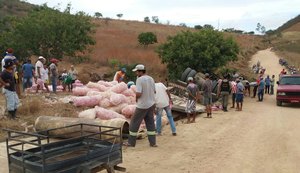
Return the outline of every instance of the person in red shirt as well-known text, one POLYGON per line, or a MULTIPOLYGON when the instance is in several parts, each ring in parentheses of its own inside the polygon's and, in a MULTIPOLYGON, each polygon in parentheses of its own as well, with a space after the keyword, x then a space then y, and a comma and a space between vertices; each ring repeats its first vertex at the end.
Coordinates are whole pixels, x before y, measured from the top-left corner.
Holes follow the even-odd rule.
POLYGON ((122 68, 119 72, 118 70, 115 75, 113 80, 118 82, 119 83, 123 81, 124 81, 124 80, 126 73, 126 68, 122 68))

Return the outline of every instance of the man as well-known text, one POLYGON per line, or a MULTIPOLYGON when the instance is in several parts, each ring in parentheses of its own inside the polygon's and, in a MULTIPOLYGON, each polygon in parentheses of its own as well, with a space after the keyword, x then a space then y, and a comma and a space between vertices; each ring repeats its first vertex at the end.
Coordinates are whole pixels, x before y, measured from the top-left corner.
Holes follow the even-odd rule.
POLYGON ((237 91, 237 83, 234 81, 237 79, 235 79, 231 81, 231 86, 232 100, 232 104, 231 108, 235 108, 236 93, 237 91))
POLYGON ((205 76, 205 81, 202 87, 203 97, 204 101, 203 99, 204 106, 206 106, 207 118, 212 118, 212 107, 211 109, 212 103, 212 90, 213 86, 212 85, 212 81, 211 81, 208 73, 206 73, 205 76))
POLYGON ((131 71, 136 72, 137 77, 138 77, 136 81, 136 95, 137 103, 136 110, 131 120, 129 128, 129 134, 128 143, 123 144, 127 146, 135 147, 138 130, 142 121, 144 120, 147 128, 147 132, 148 138, 150 145, 150 147, 157 147, 156 142, 156 136, 154 120, 155 98, 155 83, 152 77, 151 77, 146 74, 146 70, 144 65, 140 64, 139 64, 131 71))
POLYGON ((261 77, 259 82, 258 85, 258 101, 261 102, 263 101, 264 91, 265 86, 265 82, 263 78, 264 77, 261 77))
POLYGON ((274 89, 275 79, 275 75, 272 75, 271 82, 271 88, 270 95, 273 95, 274 93, 274 89))
POLYGON ((4 86, 4 93, 6 100, 7 108, 6 108, 8 111, 10 120, 11 119, 15 119, 16 117, 16 113, 19 102, 19 100, 18 96, 16 92, 16 84, 14 78, 14 61, 10 59, 5 61, 5 65, 3 66, 4 70, 3 72, 2 70, 1 76, 0 74, 2 86, 4 86))
POLYGON ((155 83, 155 91, 156 89, 155 99, 157 111, 156 118, 156 130, 158 135, 161 135, 161 118, 163 110, 165 110, 166 113, 171 127, 172 135, 175 136, 176 136, 176 129, 172 114, 170 106, 170 103, 172 103, 170 93, 164 84, 160 82, 161 83, 155 83))
POLYGON ((187 88, 188 94, 188 99, 186 107, 187 119, 187 123, 191 123, 189 122, 195 123, 196 113, 196 106, 199 96, 199 91, 198 87, 194 82, 194 81, 193 77, 189 77, 188 80, 188 84, 187 88), (192 121, 190 121, 190 117, 192 114, 192 121))
POLYGON ((32 80, 34 72, 34 67, 31 63, 31 61, 29 58, 26 63, 22 66, 23 78, 23 90, 24 92, 26 88, 28 88, 32 87, 32 80))
POLYGON ((224 76, 222 81, 221 82, 218 86, 218 95, 219 97, 222 96, 222 101, 223 111, 226 112, 229 110, 227 108, 228 104, 229 94, 231 87, 230 88, 230 83, 227 76, 224 76))
POLYGON ((270 94, 270 90, 271 80, 269 75, 267 75, 267 77, 265 79, 265 94, 270 94))
POLYGON ((38 60, 35 65, 35 75, 37 87, 36 89, 36 93, 38 93, 38 90, 41 88, 43 91, 44 83, 42 79, 42 72, 44 68, 44 64, 46 61, 46 60, 43 56, 39 56, 38 60))
POLYGON ((71 84, 72 85, 68 87, 70 87, 69 90, 70 91, 72 91, 73 87, 73 82, 74 84, 77 79, 78 73, 76 69, 75 70, 74 65, 71 65, 71 67, 68 73, 70 76, 72 80, 71 84))
POLYGON ((50 71, 51 82, 52 86, 53 93, 56 93, 57 85, 58 74, 57 63, 60 61, 54 58, 50 60, 51 63, 49 67, 50 71))
POLYGON ((119 72, 118 70, 115 75, 113 80, 118 82, 119 83, 123 81, 124 81, 124 80, 126 73, 126 68, 122 68, 119 72))
POLYGON ((260 76, 256 81, 253 87, 253 94, 252 98, 255 98, 257 93, 258 83, 259 85, 260 76))
POLYGON ((236 111, 242 111, 243 103, 243 99, 244 89, 245 89, 241 81, 241 79, 237 79, 237 88, 236 99, 237 107, 236 111))
MULTIPOLYGON (((5 69, 4 65, 5 67, 5 61, 9 59, 14 61, 15 64, 17 60, 16 58, 13 54, 13 49, 12 48, 8 48, 6 52, 6 54, 2 60, 1 63, 2 71, 6 70, 5 69)), ((15 73, 15 68, 14 71, 15 73)))

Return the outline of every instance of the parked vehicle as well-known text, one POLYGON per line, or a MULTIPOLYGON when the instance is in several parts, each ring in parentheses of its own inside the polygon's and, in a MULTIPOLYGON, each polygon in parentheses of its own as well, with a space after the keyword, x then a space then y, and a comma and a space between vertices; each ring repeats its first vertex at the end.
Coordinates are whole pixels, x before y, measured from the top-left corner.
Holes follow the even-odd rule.
POLYGON ((300 74, 293 74, 291 75, 282 75, 277 83, 278 85, 276 98, 277 104, 277 106, 282 106, 282 103, 300 103, 300 74))

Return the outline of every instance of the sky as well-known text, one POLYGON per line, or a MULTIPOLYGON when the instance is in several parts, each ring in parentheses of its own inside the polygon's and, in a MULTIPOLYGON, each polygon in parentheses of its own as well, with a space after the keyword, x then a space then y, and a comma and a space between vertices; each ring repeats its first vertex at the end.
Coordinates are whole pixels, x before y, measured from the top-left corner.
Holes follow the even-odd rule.
POLYGON ((46 3, 50 7, 64 9, 68 3, 72 3, 72 13, 83 11, 93 16, 96 11, 102 13, 103 17, 107 17, 117 19, 117 14, 123 14, 122 20, 132 20, 143 21, 146 16, 158 16, 160 23, 169 23, 175 25, 182 23, 184 23, 188 26, 192 27, 196 25, 200 25, 209 24, 213 26, 217 29, 233 28, 246 31, 255 31, 257 23, 261 23, 267 30, 272 29, 276 29, 287 21, 295 17, 300 14, 300 0, 22 0, 30 3, 40 5, 46 3))

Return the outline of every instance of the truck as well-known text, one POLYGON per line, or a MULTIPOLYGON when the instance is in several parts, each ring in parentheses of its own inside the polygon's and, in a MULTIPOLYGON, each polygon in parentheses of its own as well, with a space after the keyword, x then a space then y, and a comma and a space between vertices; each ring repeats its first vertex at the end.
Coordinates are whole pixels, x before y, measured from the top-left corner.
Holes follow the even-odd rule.
POLYGON ((290 75, 282 75, 277 83, 278 84, 276 96, 276 100, 277 106, 282 106, 283 103, 300 103, 300 74, 292 74, 290 75))

